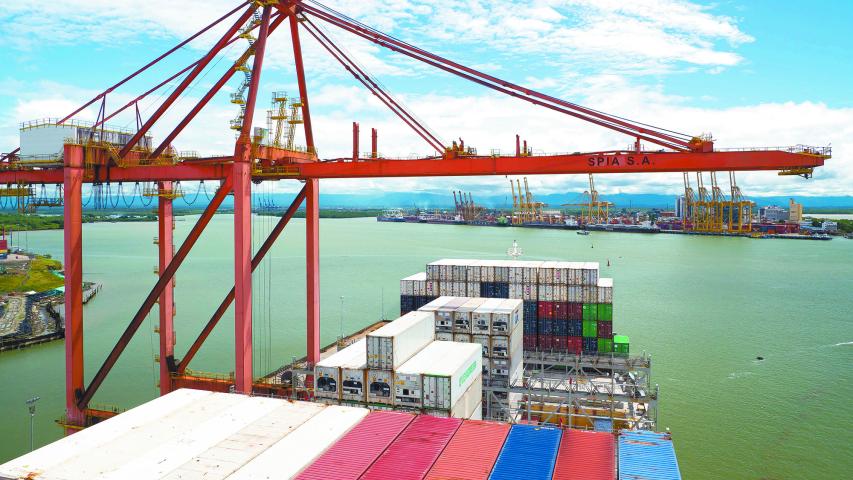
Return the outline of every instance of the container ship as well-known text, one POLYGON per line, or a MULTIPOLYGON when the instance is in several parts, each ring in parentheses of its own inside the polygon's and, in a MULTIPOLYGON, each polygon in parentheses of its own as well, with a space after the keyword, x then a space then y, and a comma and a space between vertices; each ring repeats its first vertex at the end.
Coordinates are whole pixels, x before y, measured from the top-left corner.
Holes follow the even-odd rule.
POLYGON ((274 371, 264 380, 289 385, 291 396, 231 394, 182 388, 0 466, 0 479, 81 479, 101 475, 116 478, 482 479, 538 478, 545 479, 681 479, 671 435, 657 431, 657 386, 651 385, 651 358, 631 354, 629 338, 614 331, 613 279, 600 277, 598 263, 545 261, 440 259, 400 281, 400 318, 371 325, 327 347, 316 366, 297 362, 274 371))

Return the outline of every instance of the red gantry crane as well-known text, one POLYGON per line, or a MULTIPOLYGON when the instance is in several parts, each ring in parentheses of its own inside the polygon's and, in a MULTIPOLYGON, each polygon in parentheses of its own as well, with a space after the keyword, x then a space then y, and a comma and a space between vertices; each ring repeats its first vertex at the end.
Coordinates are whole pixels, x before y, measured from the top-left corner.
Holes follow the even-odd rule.
POLYGON ((828 148, 801 147, 718 150, 710 137, 683 134, 598 111, 478 71, 381 32, 317 2, 304 0, 257 0, 239 3, 234 9, 110 87, 62 119, 47 121, 42 127, 79 125, 86 134, 65 142, 60 156, 49 159, 27 159, 17 148, 0 158, 0 182, 8 185, 61 184, 64 213, 65 308, 66 314, 66 426, 85 426, 100 413, 90 408, 91 400, 155 303, 159 304, 160 360, 160 393, 185 385, 227 390, 232 382, 208 383, 186 375, 187 366, 230 305, 234 303, 235 358, 233 389, 247 394, 259 389, 252 376, 252 273, 304 201, 306 210, 307 332, 307 358, 310 365, 319 360, 319 235, 318 204, 320 180, 334 178, 411 177, 439 176, 684 172, 703 171, 774 170, 807 176, 831 156, 828 148), (512 97, 629 136, 633 149, 536 156, 517 146, 513 155, 479 155, 462 141, 445 144, 325 34, 320 24, 329 25, 435 68, 512 97), (83 359, 81 192, 83 183, 98 185, 111 182, 157 182, 159 278, 88 385, 84 382, 83 359), (355 148, 353 157, 320 160, 317 155, 301 42, 307 33, 429 146, 433 153, 418 159, 382 158, 375 154, 362 159, 355 148), (227 195, 234 193, 234 286, 184 354, 176 356, 173 323, 173 277, 227 195), (252 125, 268 39, 284 22, 289 25, 299 97, 291 100, 294 124, 302 125, 307 146, 300 150, 277 134, 272 142, 253 134, 252 125), (208 158, 181 154, 172 144, 216 94, 239 72, 243 78, 237 95, 230 99, 241 109, 232 126, 238 135, 232 152, 208 158), (107 112, 106 98, 129 81, 205 33, 221 28, 227 26, 213 45, 200 59, 166 78, 114 112, 107 112), (285 179, 305 183, 256 253, 252 255, 251 203, 252 183, 285 179), (176 106, 176 102, 227 47, 249 39, 245 52, 227 68, 170 133, 156 146, 149 135, 151 128, 176 106), (172 202, 177 181, 220 181, 220 186, 183 243, 175 249, 172 234, 172 202), (137 115, 137 128, 123 138, 106 129, 105 122, 133 107, 137 115), (138 102, 175 81, 177 85, 147 118, 141 118, 138 102), (84 125, 73 117, 86 108, 101 103, 95 124, 84 125), (656 146, 654 150, 642 150, 642 142, 656 146))

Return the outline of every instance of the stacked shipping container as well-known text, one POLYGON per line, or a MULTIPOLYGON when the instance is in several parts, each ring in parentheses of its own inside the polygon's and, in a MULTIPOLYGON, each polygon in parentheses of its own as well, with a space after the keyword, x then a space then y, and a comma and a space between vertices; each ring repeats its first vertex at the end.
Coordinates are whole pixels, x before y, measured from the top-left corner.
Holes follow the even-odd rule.
MULTIPOLYGON (((320 361, 315 367, 315 396, 327 403, 348 403, 387 408, 417 409, 436 416, 480 419, 482 409, 482 347, 478 344, 472 344, 469 332, 467 342, 434 341, 437 319, 452 318, 453 311, 449 310, 442 318, 434 312, 410 312, 366 336, 366 337, 320 361)), ((452 299, 447 303, 461 304, 469 299, 452 299)), ((504 316, 511 318, 512 311, 504 316)), ((503 325, 511 324, 508 319, 503 325)))
MULTIPOLYGON (((613 280, 608 278, 599 278, 599 263, 541 261, 476 260, 444 259, 426 265, 426 271, 401 280, 401 313, 416 310, 440 297, 461 297, 506 298, 522 300, 524 320, 523 345, 526 350, 549 350, 574 354, 613 353, 623 355, 628 353, 627 337, 623 337, 618 349, 614 343, 613 318, 613 280)), ((448 330, 440 332, 439 339, 455 339, 449 319, 448 330)))
MULTIPOLYGON (((435 314, 435 333, 437 341, 452 337, 455 342, 467 342, 479 344, 482 349, 482 380, 485 385, 504 387, 518 383, 523 374, 523 302, 517 299, 440 297, 421 309, 435 314)), ((490 416, 497 406, 484 403, 482 407, 483 413, 490 416)), ((494 395, 502 395, 496 391, 494 395)))
POLYGON ((377 411, 368 413, 366 409, 243 395, 180 389, 59 441, 0 465, 0 478, 30 478, 36 473, 45 480, 84 480, 99 472, 119 478, 287 478, 356 480, 362 478, 483 480, 487 478, 570 479, 612 480, 616 476, 615 465, 619 464, 619 478, 656 480, 681 479, 669 434, 627 431, 616 437, 609 434, 533 426, 443 418, 399 412, 377 411), (614 438, 618 438, 618 449, 614 449, 614 438))

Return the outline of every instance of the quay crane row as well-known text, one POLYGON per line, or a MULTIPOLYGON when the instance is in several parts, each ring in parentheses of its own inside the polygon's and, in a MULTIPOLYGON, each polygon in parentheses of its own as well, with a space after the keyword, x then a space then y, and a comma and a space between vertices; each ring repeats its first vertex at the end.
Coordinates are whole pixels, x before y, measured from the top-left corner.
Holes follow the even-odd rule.
POLYGON ((25 158, 19 147, 0 157, 0 185, 61 184, 64 213, 66 413, 64 423, 70 430, 90 424, 100 414, 90 402, 155 303, 159 304, 160 362, 160 392, 165 393, 182 385, 250 393, 261 388, 252 377, 252 273, 304 201, 306 210, 307 358, 310 365, 319 359, 319 187, 321 179, 346 178, 553 174, 574 174, 773 170, 807 176, 832 155, 830 149, 805 146, 725 150, 716 148, 710 135, 689 135, 641 123, 586 107, 489 75, 400 40, 312 0, 256 0, 237 3, 234 9, 110 87, 62 119, 51 122, 53 126, 72 124, 80 111, 100 103, 98 116, 87 138, 65 142, 58 158, 37 160, 25 158), (337 28, 379 46, 506 95, 629 136, 634 148, 567 154, 534 154, 516 144, 516 153, 481 155, 461 141, 446 145, 324 33, 319 24, 337 28), (84 182, 97 185, 107 182, 157 182, 159 278, 88 385, 84 382, 83 357, 81 189, 84 182), (306 32, 422 139, 434 153, 416 159, 388 158, 373 154, 364 158, 355 151, 353 157, 322 159, 317 154, 301 43, 306 32), (227 195, 234 195, 234 286, 182 357, 175 353, 173 277, 227 195), (305 137, 305 148, 297 148, 287 135, 268 142, 253 134, 252 125, 268 38, 286 21, 289 27, 299 94, 294 106, 305 137), (241 110, 232 125, 237 133, 233 151, 212 157, 182 156, 172 143, 238 72, 244 73, 238 96, 231 99, 241 110), (228 25, 205 55, 113 112, 106 110, 107 96, 203 34, 223 25, 228 25), (234 305, 234 377, 213 384, 190 375, 187 366, 233 301, 234 305), (251 204, 252 182, 287 179, 305 184, 253 257, 252 253, 251 204), (149 130, 167 113, 173 113, 177 101, 226 47, 250 38, 248 48, 228 68, 156 148, 150 141, 149 130), (174 184, 181 181, 219 181, 220 186, 182 244, 175 249, 172 232, 174 184), (105 141, 105 123, 119 113, 135 107, 138 126, 128 140, 118 144, 105 141), (138 102, 172 82, 178 83, 147 118, 141 118, 138 102), (643 150, 643 143, 655 145, 655 150, 643 150))

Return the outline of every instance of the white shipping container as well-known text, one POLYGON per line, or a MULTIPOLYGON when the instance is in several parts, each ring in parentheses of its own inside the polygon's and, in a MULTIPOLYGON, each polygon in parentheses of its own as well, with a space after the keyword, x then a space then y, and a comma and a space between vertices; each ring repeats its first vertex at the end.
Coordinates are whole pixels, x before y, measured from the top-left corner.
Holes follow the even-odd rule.
POLYGON ((417 280, 413 282, 413 290, 415 296, 426 296, 426 280, 417 280))
POLYGON ((315 396, 323 398, 341 399, 342 392, 341 387, 342 382, 341 371, 341 367, 350 367, 366 360, 366 347, 367 343, 365 339, 362 339, 316 363, 314 370, 315 378, 315 396))
POLYGON ((523 284, 523 292, 522 299, 526 301, 534 301, 538 300, 538 289, 536 285, 523 284))
POLYGON ((608 303, 608 304, 613 302, 613 278, 599 278, 597 288, 597 299, 598 303, 608 303))
POLYGON ((432 416, 468 419, 476 419, 477 412, 482 409, 482 375, 477 375, 477 377, 450 410, 444 409, 428 409, 424 412, 432 416))
POLYGON ((569 285, 568 288, 567 302, 581 303, 583 302, 582 291, 582 287, 575 285, 569 285))
POLYGON ((505 382, 519 380, 523 371, 523 349, 519 349, 512 353, 509 358, 498 358, 492 357, 490 360, 490 375, 489 379, 492 385, 496 385, 496 382, 503 386, 507 386, 505 382))
POLYGON ((540 265, 545 262, 537 261, 525 261, 523 267, 523 283, 532 284, 536 284, 538 279, 538 269, 540 265))
POLYGON ((439 296, 439 280, 427 280, 425 283, 425 294, 423 295, 430 297, 439 296))
POLYGON ((509 277, 508 282, 513 283, 520 284, 524 282, 523 272, 523 268, 520 264, 520 262, 514 262, 509 268, 509 277))
POLYGON ((417 310, 419 311, 424 311, 433 312, 437 310, 445 305, 454 298, 451 296, 440 296, 417 310))
POLYGON ((468 333, 454 333, 453 336, 453 341, 455 342, 468 343, 472 343, 472 335, 468 333))
POLYGON ((476 260, 472 260, 467 263, 466 269, 466 280, 469 282, 480 282, 481 261, 476 260))
POLYGON ((275 478, 284 479, 292 478, 312 463, 340 438, 355 426, 369 413, 369 409, 348 407, 328 406, 242 467, 229 478, 235 480, 246 480, 275 478), (282 458, 287 458, 287 462, 282 462, 282 458))
POLYGON ((453 341, 453 333, 449 332, 436 332, 435 335, 435 340, 442 341, 453 341))
POLYGON ((407 408, 421 408, 423 395, 422 386, 422 372, 418 371, 412 371, 406 368, 405 364, 394 373, 395 395, 394 402, 396 407, 407 408))
POLYGON ((423 372, 423 402, 425 408, 450 409, 475 379, 481 375, 482 363, 482 349, 479 344, 435 341, 425 348, 403 366, 409 371, 419 370, 423 372))
POLYGON ((497 266, 495 268, 495 282, 509 282, 509 274, 510 262, 506 261, 499 261, 497 266))
POLYGON ((581 286, 582 292, 583 303, 595 303, 597 299, 597 286, 591 285, 585 285, 581 286))
POLYGON ((394 370, 434 340, 434 312, 413 311, 408 313, 378 329, 368 334, 366 338, 367 343, 366 360, 367 368, 382 370, 394 370))
POLYGON ((444 280, 439 282, 438 286, 439 296, 453 296, 452 287, 452 282, 444 280))
POLYGON ((495 261, 482 261, 483 265, 481 267, 481 282, 494 282, 495 274, 495 261))
POLYGON ((487 334, 491 332, 492 318, 493 312, 503 303, 504 299, 495 299, 491 298, 485 300, 472 314, 472 332, 475 333, 487 334))
POLYGON ((478 343, 482 346, 483 350, 482 357, 487 357, 489 356, 491 341, 491 336, 486 334, 474 334, 471 339, 472 343, 478 343))
POLYGON ((568 283, 571 285, 581 285, 583 282, 583 271, 584 263, 580 262, 568 262, 567 268, 568 270, 568 283))
POLYGON ((366 371, 365 362, 361 361, 359 366, 351 365, 345 366, 341 368, 341 388, 342 392, 341 396, 341 400, 347 401, 366 402, 366 371))
POLYGON ((479 282, 467 282, 467 297, 479 297, 480 293, 481 283, 479 282))
POLYGON ((597 285, 599 272, 599 264, 596 262, 588 262, 584 263, 583 270, 583 284, 593 286, 597 285))
POLYGON ((470 299, 467 297, 454 297, 442 306, 437 309, 435 313, 435 331, 438 332, 440 331, 453 332, 453 314, 456 310, 470 299))
POLYGON ((367 399, 368 403, 375 403, 393 405, 394 395, 394 375, 392 371, 388 370, 377 370, 369 369, 367 375, 367 382, 368 386, 367 399))
POLYGON ((462 297, 466 297, 468 291, 467 282, 463 281, 457 281, 453 283, 452 291, 454 296, 462 297))
POLYGON ((492 334, 506 334, 517 327, 521 326, 521 319, 523 311, 523 301, 516 299, 501 299, 500 304, 494 308, 492 318, 490 332, 492 334))
POLYGON ((509 283, 509 293, 508 297, 512 299, 524 299, 524 289, 522 284, 518 283, 509 283))
POLYGON ((555 301, 554 294, 554 286, 550 284, 538 284, 538 298, 543 301, 555 301))
POLYGON ((557 266, 557 262, 553 261, 545 261, 539 266, 538 271, 538 283, 545 283, 554 284, 554 270, 557 266))
POLYGON ((568 302, 568 286, 563 284, 558 285, 554 285, 556 301, 561 302, 568 302))
POLYGON ((491 336, 490 358, 506 358, 510 356, 511 352, 516 352, 517 350, 522 348, 523 338, 523 328, 515 328, 510 335, 495 335, 491 336))
POLYGON ((471 298, 452 313, 454 320, 453 329, 453 333, 471 333, 472 329, 472 313, 478 308, 487 300, 483 298, 471 298))

